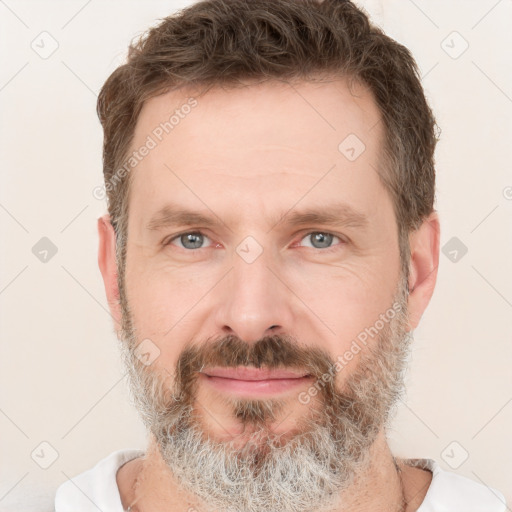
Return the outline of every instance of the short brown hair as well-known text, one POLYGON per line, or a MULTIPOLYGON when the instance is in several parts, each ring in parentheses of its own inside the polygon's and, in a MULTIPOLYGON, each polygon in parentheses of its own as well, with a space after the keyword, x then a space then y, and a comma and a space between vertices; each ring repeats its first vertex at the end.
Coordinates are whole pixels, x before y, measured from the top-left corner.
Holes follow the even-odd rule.
MULTIPOLYGON (((133 137, 136 123, 144 101, 161 93, 187 86, 237 86, 241 80, 308 80, 317 75, 344 76, 357 80, 369 87, 380 110, 385 128, 383 170, 379 170, 380 178, 392 197, 398 227, 402 268, 407 277, 410 256, 408 236, 433 210, 435 195, 434 151, 437 140, 435 119, 425 98, 416 64, 410 52, 370 23, 366 13, 347 0, 203 0, 169 16, 130 45, 127 62, 112 73, 101 89, 97 105, 97 111, 104 130, 103 165, 105 185, 114 183, 116 171, 126 159, 133 137)), ((119 275, 124 276, 130 173, 114 187, 107 186, 108 209, 117 239, 117 252, 119 275)))

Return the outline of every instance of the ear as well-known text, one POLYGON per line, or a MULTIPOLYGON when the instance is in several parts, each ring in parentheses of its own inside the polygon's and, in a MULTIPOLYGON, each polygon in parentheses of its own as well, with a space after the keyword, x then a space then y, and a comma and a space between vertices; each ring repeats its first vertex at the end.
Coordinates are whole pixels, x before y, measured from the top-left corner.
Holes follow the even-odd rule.
POLYGON ((417 230, 410 234, 409 239, 411 253, 409 267, 409 294, 408 299, 409 325, 410 331, 416 328, 432 296, 436 283, 439 260, 440 228, 439 220, 437 212, 433 212, 422 224, 417 230))
POLYGON ((109 307, 110 311, 115 323, 116 332, 119 332, 121 328, 121 308, 119 300, 119 292, 117 280, 118 276, 116 258, 116 237, 114 229, 110 221, 110 216, 107 214, 98 219, 98 230, 99 240, 98 261, 99 267, 102 275, 109 307))

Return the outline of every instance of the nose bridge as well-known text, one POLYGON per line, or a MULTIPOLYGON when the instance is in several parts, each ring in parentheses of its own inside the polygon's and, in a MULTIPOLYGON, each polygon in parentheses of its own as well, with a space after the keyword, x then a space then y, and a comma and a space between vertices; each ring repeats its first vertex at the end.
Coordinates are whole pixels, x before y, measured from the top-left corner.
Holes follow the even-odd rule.
POLYGON ((272 251, 265 249, 250 237, 237 246, 233 259, 233 267, 222 287, 217 305, 217 327, 223 330, 225 334, 234 334, 246 342, 254 342, 266 335, 276 334, 282 329, 286 330, 290 327, 291 319, 290 305, 285 292, 286 288, 280 281, 272 270, 277 264, 272 255, 272 251))

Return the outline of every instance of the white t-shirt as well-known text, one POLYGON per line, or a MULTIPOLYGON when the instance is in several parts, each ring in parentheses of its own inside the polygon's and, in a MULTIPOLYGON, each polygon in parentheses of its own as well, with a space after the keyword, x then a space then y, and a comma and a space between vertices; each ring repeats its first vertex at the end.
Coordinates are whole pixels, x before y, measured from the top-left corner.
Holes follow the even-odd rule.
MULTIPOLYGON (((113 453, 100 461, 91 469, 82 473, 61 485, 57 490, 55 501, 55 512, 96 512, 100 510, 104 512, 124 512, 116 479, 116 474, 119 468, 127 462, 145 454, 140 450, 120 450, 113 453)), ((433 473, 432 480, 423 502, 416 512, 506 512, 506 503, 503 494, 496 490, 485 486, 470 479, 442 469, 433 459, 405 459, 407 464, 429 470, 433 473)))

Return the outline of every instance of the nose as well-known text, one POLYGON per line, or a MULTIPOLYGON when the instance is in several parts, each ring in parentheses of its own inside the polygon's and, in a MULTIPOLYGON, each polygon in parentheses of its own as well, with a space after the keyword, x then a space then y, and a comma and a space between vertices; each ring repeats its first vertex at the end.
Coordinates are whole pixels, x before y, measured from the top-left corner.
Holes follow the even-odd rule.
POLYGON ((234 267, 222 282, 222 286, 217 295, 216 314, 216 325, 225 335, 232 334, 249 343, 254 343, 266 336, 290 332, 292 328, 292 293, 286 285, 276 276, 277 272, 272 268, 264 251, 257 260, 249 264, 236 254, 234 258, 234 267))

